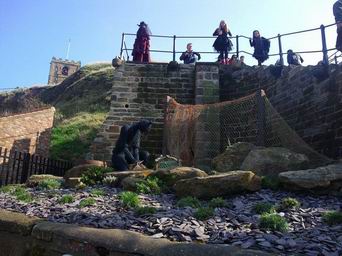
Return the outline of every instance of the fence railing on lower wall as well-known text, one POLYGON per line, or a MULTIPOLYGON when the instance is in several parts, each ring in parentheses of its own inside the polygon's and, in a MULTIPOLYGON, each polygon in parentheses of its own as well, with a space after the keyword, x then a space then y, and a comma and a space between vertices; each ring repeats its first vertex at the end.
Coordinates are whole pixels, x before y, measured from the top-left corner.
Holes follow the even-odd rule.
POLYGON ((41 156, 24 152, 13 151, 6 148, 0 147, 0 185, 15 184, 25 183, 30 176, 34 174, 50 174, 58 176, 64 176, 65 172, 72 167, 72 163, 64 161, 55 160, 41 156))

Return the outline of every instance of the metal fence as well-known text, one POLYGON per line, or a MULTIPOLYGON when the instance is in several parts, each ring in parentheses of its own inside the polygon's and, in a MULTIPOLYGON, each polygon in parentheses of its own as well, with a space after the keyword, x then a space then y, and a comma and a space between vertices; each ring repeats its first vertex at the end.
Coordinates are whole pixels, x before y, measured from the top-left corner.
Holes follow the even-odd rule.
POLYGON ((54 160, 52 159, 24 152, 15 151, 0 147, 0 185, 14 184, 25 183, 30 176, 34 174, 49 174, 59 176, 64 176, 65 172, 73 166, 70 162, 54 160))
MULTIPOLYGON (((326 28, 336 25, 336 23, 333 23, 326 26, 322 25, 320 27, 304 30, 288 33, 283 34, 279 34, 276 36, 268 38, 270 40, 276 40, 278 45, 278 52, 268 54, 270 57, 275 56, 279 56, 279 61, 283 66, 284 62, 284 53, 282 44, 282 40, 284 37, 306 33, 314 31, 320 31, 321 37, 322 49, 313 50, 307 51, 295 51, 300 54, 318 53, 322 53, 322 62, 325 64, 334 63, 336 64, 342 60, 342 55, 334 48, 327 49, 326 28), (335 52, 329 56, 329 53, 335 51, 335 52)), ((152 38, 163 38, 167 39, 172 40, 172 50, 165 50, 151 49, 150 52, 165 53, 172 54, 172 60, 175 61, 176 59, 176 54, 182 53, 184 51, 176 51, 176 45, 177 39, 200 39, 217 38, 213 36, 189 36, 151 35, 152 38)), ((252 53, 240 48, 241 40, 247 39, 248 40, 251 38, 243 35, 237 35, 233 37, 229 37, 235 44, 235 52, 231 52, 237 55, 238 58, 241 53, 253 56, 253 53, 252 53)), ((130 33, 122 33, 120 53, 120 57, 124 59, 124 52, 126 55, 126 59, 129 60, 129 56, 128 51, 132 51, 132 48, 127 48, 126 41, 126 37, 131 36, 136 36, 136 34, 130 33)), ((217 54, 216 52, 204 51, 200 51, 200 53, 211 54, 217 54)))

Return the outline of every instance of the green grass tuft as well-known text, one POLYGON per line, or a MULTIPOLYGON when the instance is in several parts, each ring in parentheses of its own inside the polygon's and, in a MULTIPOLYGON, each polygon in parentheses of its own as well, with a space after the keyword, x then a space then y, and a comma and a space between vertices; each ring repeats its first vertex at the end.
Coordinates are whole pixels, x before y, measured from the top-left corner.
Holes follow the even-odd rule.
POLYGON ((17 186, 11 193, 10 191, 10 194, 15 196, 17 200, 22 201, 28 203, 32 201, 33 200, 31 194, 27 192, 25 188, 17 186))
POLYGON ((66 160, 71 161, 76 159, 83 158, 85 154, 89 151, 89 148, 97 133, 100 127, 105 119, 106 113, 100 112, 94 113, 80 113, 76 116, 72 118, 65 120, 61 123, 56 126, 52 129, 50 151, 50 157, 59 160, 66 160))
POLYGON ((300 206, 300 204, 297 199, 289 197, 283 199, 282 200, 279 206, 279 210, 285 210, 295 208, 299 208, 300 206))
POLYGON ((134 208, 139 206, 140 202, 140 201, 137 194, 133 192, 129 191, 125 191, 119 194, 119 199, 123 205, 125 207, 134 208))
POLYGON ((214 215, 214 209, 210 207, 202 207, 198 208, 194 214, 194 217, 199 220, 206 220, 210 218, 214 215))
POLYGON ((80 201, 79 206, 82 208, 89 206, 91 206, 95 204, 96 202, 96 200, 95 199, 90 197, 91 198, 87 198, 80 201))
POLYGON ((135 208, 135 214, 139 216, 146 215, 151 215, 156 213, 157 212, 156 208, 152 207, 147 207, 149 206, 143 207, 139 207, 139 206, 135 208))
POLYGON ((329 225, 338 225, 342 224, 342 212, 335 211, 332 211, 324 213, 322 218, 324 222, 325 222, 329 225))
POLYGON ((95 166, 91 166, 93 167, 89 167, 82 175, 81 178, 81 182, 89 186, 95 185, 98 184, 102 184, 103 180, 105 177, 104 173, 112 172, 113 170, 112 168, 95 166))
POLYGON ((177 206, 180 207, 189 207, 196 208, 201 207, 201 202, 196 198, 192 197, 188 196, 190 197, 185 197, 180 199, 177 203, 177 206))
POLYGON ((282 217, 277 214, 273 213, 271 214, 263 214, 260 218, 259 227, 266 230, 275 231, 286 232, 288 229, 288 224, 285 218, 282 217))
POLYGON ((258 202, 260 203, 256 203, 253 207, 253 211, 258 214, 263 214, 268 213, 268 214, 277 212, 276 211, 276 207, 272 204, 267 202, 258 202))
POLYGON ((280 182, 278 178, 270 177, 266 176, 262 176, 261 179, 261 184, 262 188, 274 190, 279 190, 280 186, 280 182))
POLYGON ((100 197, 105 195, 105 191, 102 189, 93 189, 90 191, 90 195, 96 197, 100 197))
POLYGON ((19 186, 17 185, 7 185, 0 187, 0 192, 2 193, 6 193, 11 194, 16 188, 17 187, 19 186))
POLYGON ((75 200, 73 196, 69 194, 70 195, 65 195, 61 197, 58 201, 58 202, 62 204, 73 203, 75 200))
POLYGON ((209 202, 209 206, 212 208, 220 208, 227 207, 227 203, 226 202, 223 198, 219 197, 218 197, 211 199, 211 201, 209 202))
POLYGON ((161 192, 162 182, 156 177, 148 177, 147 179, 141 182, 137 183, 137 190, 135 190, 139 193, 146 194, 160 194, 161 192))
POLYGON ((61 186, 61 182, 54 179, 44 179, 46 180, 39 181, 38 186, 38 188, 44 190, 59 189, 61 186))

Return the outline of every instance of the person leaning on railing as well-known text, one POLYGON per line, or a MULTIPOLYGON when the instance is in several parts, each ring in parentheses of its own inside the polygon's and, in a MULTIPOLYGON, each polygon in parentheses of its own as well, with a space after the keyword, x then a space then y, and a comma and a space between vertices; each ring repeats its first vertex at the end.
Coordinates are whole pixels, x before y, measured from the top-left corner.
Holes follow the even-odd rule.
POLYGON ((253 57, 258 60, 258 65, 260 66, 264 61, 268 59, 269 56, 268 55, 270 47, 270 42, 269 40, 265 38, 260 36, 260 32, 258 30, 254 30, 253 33, 253 41, 250 37, 250 40, 249 38, 250 46, 255 48, 254 49, 253 57))
POLYGON ((333 6, 333 11, 335 18, 335 20, 337 24, 337 35, 338 33, 336 44, 336 49, 342 52, 342 0, 338 0, 333 6))
POLYGON ((183 63, 185 64, 192 64, 196 62, 196 61, 201 59, 201 57, 199 53, 193 51, 192 48, 192 43, 188 43, 187 46, 187 51, 183 52, 181 56, 180 55, 180 60, 185 62, 183 63))
POLYGON ((289 49, 287 52, 287 61, 289 65, 295 65, 297 66, 304 62, 304 59, 300 56, 301 55, 292 51, 294 50, 289 49))

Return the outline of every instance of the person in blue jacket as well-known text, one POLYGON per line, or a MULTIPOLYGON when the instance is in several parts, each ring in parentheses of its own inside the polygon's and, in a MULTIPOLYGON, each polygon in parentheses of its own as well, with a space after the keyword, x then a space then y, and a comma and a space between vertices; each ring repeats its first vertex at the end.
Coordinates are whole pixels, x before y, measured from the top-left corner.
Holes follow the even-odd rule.
POLYGON ((152 122, 144 119, 140 121, 129 125, 127 124, 123 126, 120 131, 120 135, 112 152, 112 166, 115 170, 120 171, 127 171, 130 164, 138 164, 142 162, 145 166, 149 157, 149 153, 146 151, 140 150, 140 146, 141 138, 142 134, 146 134, 150 131, 152 126, 152 122))

